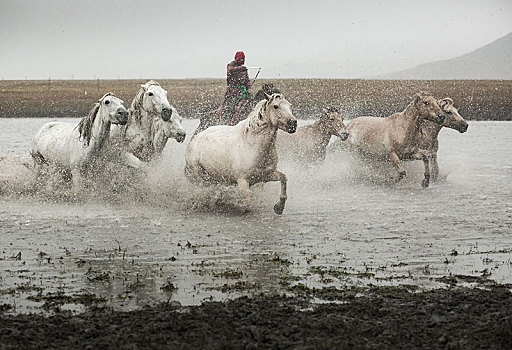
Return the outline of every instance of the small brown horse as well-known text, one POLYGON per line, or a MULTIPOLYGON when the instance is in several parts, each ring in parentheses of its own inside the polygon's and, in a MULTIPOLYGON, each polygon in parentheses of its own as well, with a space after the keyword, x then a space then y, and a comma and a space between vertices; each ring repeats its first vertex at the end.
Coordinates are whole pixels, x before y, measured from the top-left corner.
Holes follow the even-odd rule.
POLYGON ((423 160, 425 168, 424 179, 421 184, 424 188, 430 185, 429 151, 420 148, 419 142, 420 126, 425 119, 440 125, 444 122, 445 116, 443 111, 432 96, 419 92, 403 112, 397 113, 385 118, 373 117, 357 117, 347 127, 349 134, 348 142, 351 149, 358 151, 373 158, 386 158, 393 163, 398 172, 397 182, 406 176, 406 171, 399 160, 405 156, 423 160))
POLYGON ((347 139, 349 135, 344 124, 342 115, 334 107, 329 107, 323 109, 319 120, 311 124, 299 127, 295 133, 290 134, 280 131, 278 132, 277 145, 279 155, 291 155, 305 162, 306 164, 317 163, 325 159, 327 146, 332 136, 338 136, 343 141, 347 139))

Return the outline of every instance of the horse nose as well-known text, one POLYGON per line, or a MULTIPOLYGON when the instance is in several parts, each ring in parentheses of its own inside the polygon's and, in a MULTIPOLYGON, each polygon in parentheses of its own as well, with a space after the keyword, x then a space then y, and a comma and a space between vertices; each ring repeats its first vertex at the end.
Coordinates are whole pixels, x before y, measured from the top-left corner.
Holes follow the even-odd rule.
POLYGON ((341 140, 344 141, 349 137, 349 133, 345 131, 346 132, 341 132, 340 135, 341 140))
POLYGON ((117 111, 117 116, 119 120, 121 125, 125 125, 126 124, 128 119, 129 113, 125 108, 121 108, 120 106, 117 111))
POLYGON ((179 132, 177 135, 176 139, 178 143, 182 143, 185 139, 186 137, 186 133, 182 132, 179 132))
POLYGON ((297 120, 288 120, 286 126, 286 131, 289 133, 294 133, 296 131, 297 127, 297 120))
POLYGON ((459 128, 459 132, 462 133, 466 132, 468 128, 468 124, 466 123, 464 124, 459 128))
POLYGON ((161 116, 164 121, 166 121, 170 120, 172 113, 172 109, 164 107, 161 112, 161 116))

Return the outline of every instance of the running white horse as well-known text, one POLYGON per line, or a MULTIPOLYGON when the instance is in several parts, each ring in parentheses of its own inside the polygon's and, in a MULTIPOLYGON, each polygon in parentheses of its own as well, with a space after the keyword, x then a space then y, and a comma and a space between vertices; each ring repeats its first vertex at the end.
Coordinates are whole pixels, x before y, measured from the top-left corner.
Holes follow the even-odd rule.
POLYGON ((182 125, 182 119, 177 112, 175 108, 171 106, 167 98, 167 91, 162 88, 156 81, 151 80, 146 83, 141 85, 139 90, 133 100, 129 109, 130 115, 127 124, 119 128, 113 128, 111 133, 112 140, 117 146, 122 148, 122 156, 128 165, 138 169, 146 168, 146 162, 150 161, 153 157, 161 152, 169 137, 173 137, 180 143, 184 141, 186 134, 184 127, 182 125), (155 140, 157 140, 158 145, 155 145, 155 140))
POLYGON ((430 182, 429 151, 420 148, 419 141, 420 132, 419 128, 423 120, 429 120, 440 125, 444 122, 445 115, 432 96, 420 93, 416 95, 414 99, 403 112, 397 113, 385 118, 373 117, 357 117, 346 127, 349 134, 347 141, 352 149, 372 158, 386 158, 393 163, 398 172, 397 182, 407 174, 400 161, 406 155, 415 159, 423 160, 425 169, 424 178, 422 182, 422 187, 428 187, 430 182))
POLYGON ((111 124, 126 124, 128 117, 128 112, 123 105, 123 101, 116 97, 111 93, 107 93, 93 106, 88 115, 81 120, 78 125, 66 122, 51 122, 44 125, 38 130, 32 140, 30 152, 38 167, 44 163, 52 163, 65 170, 71 172, 73 183, 73 191, 78 191, 82 184, 82 176, 88 165, 98 157, 108 142, 111 124))
POLYGON ((175 109, 176 108, 172 107, 173 112, 170 121, 165 121, 160 118, 155 118, 152 127, 152 135, 153 144, 154 156, 160 155, 167 143, 168 139, 172 138, 181 144, 185 139, 186 135, 185 130, 182 125, 182 118, 175 109))
POLYGON ((280 94, 273 94, 258 103, 246 119, 233 126, 212 126, 193 137, 187 148, 185 173, 190 180, 209 183, 219 183, 227 185, 238 185, 240 191, 248 203, 251 195, 250 186, 259 182, 280 181, 281 187, 280 201, 274 206, 274 213, 282 214, 287 198, 286 186, 287 182, 286 175, 276 169, 278 159, 276 147, 276 138, 278 128, 292 134, 297 128, 297 119, 292 115, 291 104, 280 94))

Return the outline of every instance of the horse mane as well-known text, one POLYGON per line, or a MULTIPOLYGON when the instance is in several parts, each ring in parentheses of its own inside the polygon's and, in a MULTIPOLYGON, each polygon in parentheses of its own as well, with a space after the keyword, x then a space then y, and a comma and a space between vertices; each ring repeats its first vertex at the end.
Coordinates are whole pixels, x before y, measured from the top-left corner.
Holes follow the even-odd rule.
POLYGON ((326 109, 327 113, 331 113, 336 112, 334 113, 339 113, 339 112, 338 108, 337 108, 333 106, 327 106, 326 108, 325 106, 325 111, 326 109))
POLYGON ((79 137, 79 141, 83 141, 83 147, 88 147, 92 136, 92 128, 100 107, 101 102, 105 97, 110 96, 115 96, 112 92, 108 92, 101 97, 98 102, 94 104, 92 108, 88 113, 87 117, 82 118, 77 127, 80 135, 79 137))
POLYGON ((130 116, 131 116, 139 122, 142 116, 140 112, 142 105, 143 96, 148 87, 154 85, 160 86, 160 84, 154 80, 150 80, 145 84, 141 85, 129 108, 130 116))
POLYGON ((270 95, 272 95, 276 93, 280 93, 282 92, 271 83, 264 83, 259 91, 255 94, 254 98, 257 102, 258 101, 265 99, 265 94, 270 95))
POLYGON ((269 100, 264 99, 258 102, 251 112, 247 118, 247 128, 251 130, 256 133, 262 132, 266 128, 268 121, 264 113, 267 105, 271 103, 274 99, 279 98, 283 98, 283 95, 280 93, 274 93, 269 100))
POLYGON ((80 135, 79 137, 79 141, 83 142, 83 147, 88 147, 92 136, 92 127, 100 107, 100 102, 94 104, 92 109, 89 111, 88 115, 81 120, 78 125, 78 130, 80 135))
POLYGON ((411 111, 417 109, 417 103, 423 98, 431 95, 429 92, 425 91, 421 91, 417 93, 416 93, 413 99, 409 104, 404 110, 402 113, 406 114, 411 111))

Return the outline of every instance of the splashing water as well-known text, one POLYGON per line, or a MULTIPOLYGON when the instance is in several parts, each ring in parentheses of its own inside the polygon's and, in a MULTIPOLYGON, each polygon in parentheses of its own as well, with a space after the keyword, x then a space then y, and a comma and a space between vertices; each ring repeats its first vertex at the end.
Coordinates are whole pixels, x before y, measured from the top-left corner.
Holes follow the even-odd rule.
MULTIPOLYGON (((279 196, 279 183, 253 186, 253 200, 248 213, 235 187, 199 187, 189 183, 183 175, 185 146, 170 139, 161 159, 154 162, 149 173, 143 175, 115 164, 103 165, 102 181, 94 181, 77 196, 72 194, 65 175, 51 171, 39 177, 32 175, 28 151, 30 139, 38 127, 48 121, 43 119, 0 119, 0 142, 3 148, 0 164, 0 230, 4 244, 0 257, 2 290, 12 292, 0 294, 0 303, 17 304, 17 312, 31 312, 42 304, 27 299, 32 295, 62 291, 68 295, 76 293, 93 293, 117 308, 130 309, 163 300, 175 300, 185 304, 196 304, 207 298, 220 299, 249 291, 282 291, 299 284, 310 287, 408 284, 428 288, 447 286, 441 279, 447 276, 471 276, 511 284, 512 230, 512 139, 512 124, 504 122, 472 122, 466 135, 443 129, 440 135, 439 163, 443 180, 422 190, 423 165, 421 161, 406 162, 407 176, 400 184, 390 185, 387 180, 393 173, 393 168, 386 164, 371 166, 359 163, 341 149, 330 151, 324 164, 312 167, 291 159, 280 159, 278 168, 288 176, 288 203, 282 216, 273 215, 272 207, 279 196)), ((185 126, 190 136, 198 122, 187 120, 185 126)))

